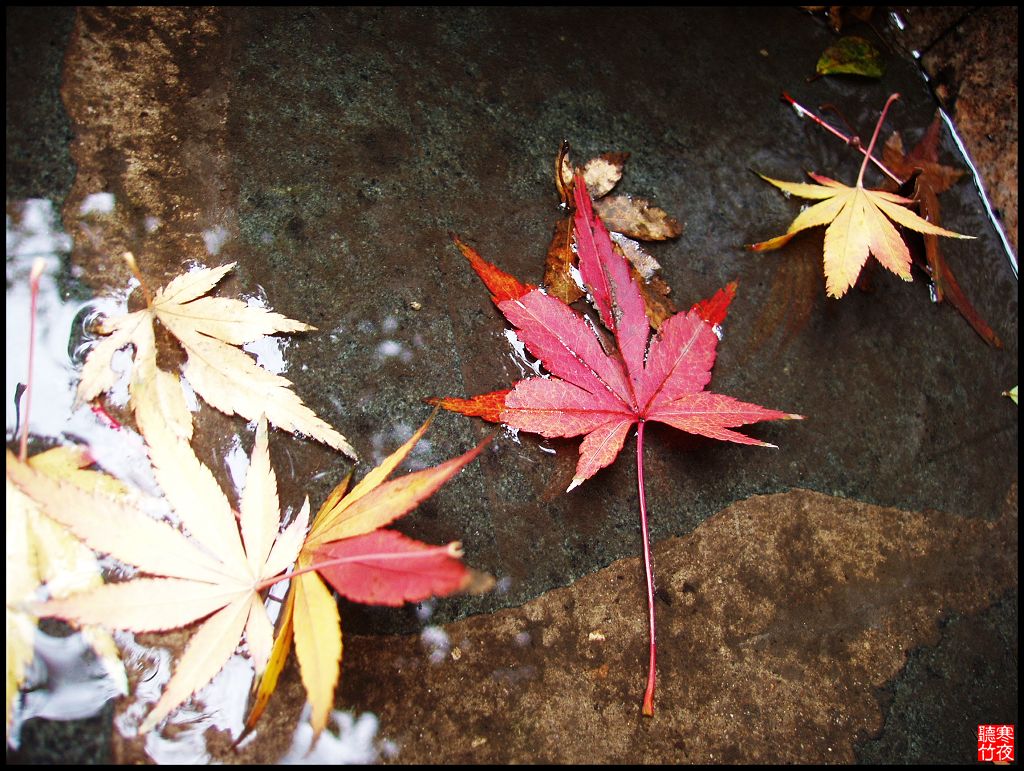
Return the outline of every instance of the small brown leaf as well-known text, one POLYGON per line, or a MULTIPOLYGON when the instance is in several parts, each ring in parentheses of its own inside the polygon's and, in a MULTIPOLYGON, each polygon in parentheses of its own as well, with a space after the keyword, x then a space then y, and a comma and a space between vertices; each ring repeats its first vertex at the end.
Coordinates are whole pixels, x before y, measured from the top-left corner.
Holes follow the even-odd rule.
POLYGON ((673 302, 668 296, 671 291, 670 285, 659 277, 655 276, 646 281, 642 281, 634 268, 632 271, 633 277, 637 284, 644 302, 645 313, 651 325, 655 330, 659 330, 663 322, 675 314, 677 309, 673 302))
POLYGON ((579 171, 582 175, 594 199, 604 196, 612 190, 622 177, 624 165, 630 154, 626 152, 612 152, 603 154, 586 162, 579 171))
POLYGON ((641 244, 617 232, 611 232, 609 235, 615 251, 628 259, 631 264, 631 274, 638 287, 645 306, 645 312, 652 327, 657 331, 666 319, 675 314, 677 310, 669 295, 671 289, 667 283, 655 274, 661 267, 657 260, 644 249, 641 244))
POLYGON ((545 264, 544 283, 549 294, 569 304, 583 296, 583 292, 571 277, 570 270, 577 258, 572 248, 573 236, 573 219, 568 215, 556 222, 548 249, 545 264))
POLYGON ((909 179, 915 170, 920 169, 922 175, 929 183, 936 194, 942 193, 949 189, 965 174, 965 170, 938 163, 938 142, 941 125, 941 118, 937 113, 922 139, 910 152, 905 152, 901 136, 895 131, 886 142, 883 148, 883 161, 888 168, 903 179, 909 179))
POLYGON ((615 246, 617 251, 629 260, 640 275, 645 281, 651 279, 656 271, 660 270, 661 266, 653 256, 649 253, 636 241, 629 238, 618 232, 610 232, 609 235, 615 246))
MULTIPOLYGON (((914 177, 914 200, 918 203, 921 217, 936 225, 941 225, 941 213, 938 194, 947 190, 965 174, 964 170, 944 165, 938 162, 938 146, 941 127, 941 118, 938 111, 921 140, 909 152, 905 152, 901 137, 898 132, 892 134, 883 148, 883 158, 886 165, 898 175, 908 180, 914 177)), ((996 348, 1002 348, 1002 341, 973 307, 958 283, 942 253, 938 239, 934 234, 922 234, 926 263, 932 280, 937 302, 948 300, 986 342, 996 348)))
POLYGON ((664 240, 677 237, 682 233, 682 225, 662 209, 653 205, 645 199, 624 195, 616 195, 594 201, 594 208, 609 230, 618 232, 633 238, 649 241, 664 240))

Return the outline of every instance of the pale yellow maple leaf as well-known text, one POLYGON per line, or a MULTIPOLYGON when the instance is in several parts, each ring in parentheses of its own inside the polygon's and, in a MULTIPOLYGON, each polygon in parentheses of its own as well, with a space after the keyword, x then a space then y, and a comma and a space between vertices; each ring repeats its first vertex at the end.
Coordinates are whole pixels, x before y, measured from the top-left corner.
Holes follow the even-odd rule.
POLYGON ((824 241, 824 267, 827 295, 837 298, 843 296, 856 280, 869 255, 873 255, 880 263, 905 281, 911 281, 911 257, 907 246, 891 221, 918 232, 957 238, 973 238, 934 225, 906 208, 913 200, 886 191, 865 189, 861 183, 851 187, 824 176, 807 172, 817 184, 785 182, 760 175, 767 182, 794 196, 820 201, 801 212, 792 222, 784 235, 750 245, 752 251, 769 251, 781 247, 800 231, 820 225, 828 225, 824 241))
MULTIPOLYGON (((261 367, 239 347, 275 333, 314 330, 311 326, 231 298, 204 297, 234 267, 234 262, 214 269, 199 269, 178 276, 153 295, 146 308, 118 317, 104 320, 99 331, 106 337, 93 347, 83 366, 77 397, 78 403, 90 401, 113 386, 119 375, 111 366, 114 353, 130 345, 135 349, 129 385, 131 404, 144 436, 148 426, 165 425, 186 441, 192 436, 191 418, 178 378, 158 368, 154 328, 156 319, 177 338, 188 356, 182 372, 191 386, 208 404, 229 415, 238 414, 253 421, 262 413, 272 424, 288 432, 298 432, 329 445, 355 459, 357 455, 347 440, 306 406, 290 388, 292 382, 261 367)), ((134 266, 130 253, 126 258, 134 266)))
MULTIPOLYGON (((318 549, 327 543, 371 533, 412 510, 476 457, 487 442, 450 461, 388 481, 389 477, 408 455, 427 430, 432 420, 432 415, 404 444, 368 473, 350 491, 351 472, 338 484, 320 507, 297 559, 295 572, 316 567, 318 549)), ((325 728, 333 705, 343 649, 342 633, 337 606, 330 589, 315 571, 295 575, 279 617, 278 630, 270 663, 259 682, 247 725, 250 730, 257 722, 274 690, 294 639, 300 674, 311 708, 310 723, 316 736, 325 728)), ((477 581, 476 591, 487 590, 489 576, 468 570, 463 588, 477 581)), ((454 542, 447 547, 451 556, 461 556, 459 544, 454 542)))
POLYGON ((23 467, 10 476, 15 485, 27 491, 59 521, 97 551, 107 553, 149 575, 103 586, 40 605, 36 611, 78 623, 139 632, 169 630, 204 619, 194 632, 159 700, 139 728, 141 734, 150 730, 188 698, 211 681, 233 654, 243 634, 258 673, 262 671, 271 653, 274 632, 259 592, 294 562, 304 539, 308 516, 308 500, 294 521, 279 535, 280 516, 275 475, 270 465, 266 421, 261 415, 237 518, 209 469, 198 460, 188 444, 167 431, 153 433, 155 439, 147 439, 155 476, 179 522, 188 535, 132 506, 98 494, 88 494, 23 467))
MULTIPOLYGON (((51 519, 33 498, 12 482, 12 472, 18 477, 20 467, 27 465, 33 472, 53 480, 63 480, 84 492, 103 491, 109 495, 125 496, 129 492, 120 482, 106 474, 85 469, 93 462, 86 448, 62 445, 31 457, 23 464, 10 452, 7 456, 6 505, 6 586, 7 672, 6 720, 9 740, 15 701, 33 657, 34 639, 38 619, 31 607, 40 586, 44 584, 52 597, 66 597, 102 584, 101 569, 92 551, 78 540, 64 527, 51 519)), ((127 681, 117 648, 109 632, 93 625, 82 628, 83 636, 93 649, 112 682, 121 693, 127 693, 127 681)))

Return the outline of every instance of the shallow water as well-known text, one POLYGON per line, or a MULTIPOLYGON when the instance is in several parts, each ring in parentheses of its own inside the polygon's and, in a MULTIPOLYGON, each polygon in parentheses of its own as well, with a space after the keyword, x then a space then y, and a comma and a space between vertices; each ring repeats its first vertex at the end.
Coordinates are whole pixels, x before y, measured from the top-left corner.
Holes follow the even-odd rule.
MULTIPOLYGON (((75 436, 93 446, 105 468, 146 487, 124 446, 142 449, 130 429, 112 430, 87 409, 69 412, 74 371, 67 354, 70 329, 96 304, 80 286, 124 302, 130 283, 117 255, 129 248, 154 287, 192 264, 239 263, 220 292, 260 298, 275 310, 320 328, 274 351, 305 401, 353 442, 368 469, 408 437, 429 413, 424 396, 476 394, 509 386, 525 371, 487 294, 447 238, 455 230, 506 271, 538 282, 551 227, 559 215, 550 168, 563 136, 579 161, 609 149, 632 152, 619 191, 651 198, 685 224, 680 239, 651 247, 678 306, 685 308, 737 278, 741 288, 724 328, 712 389, 808 416, 802 424, 765 424, 750 431, 780 451, 728 446, 651 428, 645 461, 654 540, 689 533, 730 502, 798 487, 910 510, 935 509, 971 517, 994 517, 1016 477, 1017 416, 998 395, 1017 378, 1017 284, 975 191, 964 182, 942 197, 945 226, 980 238, 942 246, 968 296, 1007 345, 1000 353, 987 347, 951 307, 932 304, 923 276, 908 286, 879 270, 872 291, 826 301, 820 282, 820 230, 783 253, 754 255, 739 246, 781 233, 799 208, 750 172, 796 181, 809 168, 852 183, 860 156, 799 118, 777 99, 783 89, 811 108, 831 102, 865 135, 890 91, 903 94, 885 125, 913 143, 928 124, 936 105, 913 65, 891 55, 881 84, 842 77, 805 81, 831 36, 817 21, 794 10, 646 10, 474 9, 83 10, 67 43, 62 92, 75 140, 65 144, 76 171, 71 189, 39 191, 52 198, 8 199, 8 427, 24 349, 24 279, 29 255, 44 251, 53 267, 44 294, 37 373, 33 431, 41 437, 75 436), (55 276, 80 282, 76 300, 63 302, 55 276)), ((343 607, 345 633, 417 632, 426 659, 458 649, 432 631, 468 615, 517 606, 639 551, 634 467, 627 456, 570 495, 562 495, 575 467, 577 442, 501 436, 487 453, 398 526, 428 543, 462 540, 469 564, 498 578, 498 592, 439 601, 426 613, 343 607)), ((316 505, 351 466, 335 452, 277 433, 271 442, 285 506, 296 507, 307 493, 316 505)), ((252 442, 244 422, 227 420, 203 407, 198 416, 198 453, 231 491, 239 475, 226 461, 252 442)), ((425 467, 462 453, 490 431, 478 421, 442 414, 407 468, 425 467)), ((342 732, 371 733, 366 717, 348 717, 342 732)), ((495 666, 497 679, 533 676, 495 666)), ((944 161, 957 164, 952 143, 944 137, 944 161)), ((169 750, 146 746, 152 760, 169 750)))

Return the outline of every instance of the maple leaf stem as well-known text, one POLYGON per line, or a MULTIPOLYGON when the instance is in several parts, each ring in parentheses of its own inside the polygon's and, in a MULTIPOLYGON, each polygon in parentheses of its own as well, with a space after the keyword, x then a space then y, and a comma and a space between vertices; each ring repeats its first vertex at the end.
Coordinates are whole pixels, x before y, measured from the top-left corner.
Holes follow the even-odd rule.
POLYGON ((884 106, 875 128, 871 141, 866 151, 866 155, 861 167, 856 186, 863 187, 863 179, 867 164, 876 143, 889 108, 894 101, 899 98, 899 93, 892 93, 884 106))
POLYGON ((134 277, 138 280, 148 307, 153 305, 153 297, 141 275, 133 254, 130 252, 125 252, 122 256, 132 273, 134 277))
POLYGON ((24 463, 27 459, 27 446, 29 419, 31 407, 32 386, 33 380, 35 331, 37 311, 37 301, 41 275, 45 266, 45 260, 37 258, 33 263, 30 273, 30 308, 29 331, 27 383, 25 390, 25 407, 20 434, 18 459, 24 463))
POLYGON ((791 105, 801 117, 806 117, 850 146, 854 146, 872 163, 895 182, 900 185, 905 181, 892 172, 880 161, 868 152, 857 139, 846 135, 797 102, 787 93, 782 92, 782 99, 791 105))
POLYGON ((417 558, 432 557, 442 554, 454 558, 460 558, 463 554, 460 542, 456 541, 448 544, 418 551, 397 553, 391 552, 369 553, 336 558, 315 563, 311 565, 267 579, 254 586, 255 591, 260 592, 280 582, 294 578, 303 574, 338 565, 369 560, 387 560, 392 559, 404 561, 417 558))
POLYGON ((654 715, 654 701, 656 662, 654 587, 652 564, 650 550, 643 468, 643 439, 645 422, 642 418, 638 423, 637 440, 637 472, 643 548, 649 617, 649 668, 647 684, 643 702, 642 713, 649 716, 654 715))

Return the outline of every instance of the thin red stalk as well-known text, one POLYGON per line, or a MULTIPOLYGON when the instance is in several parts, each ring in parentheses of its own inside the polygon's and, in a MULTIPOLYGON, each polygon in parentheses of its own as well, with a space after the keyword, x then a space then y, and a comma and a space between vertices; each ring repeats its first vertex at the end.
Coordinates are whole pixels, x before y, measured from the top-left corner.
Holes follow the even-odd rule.
POLYGON ((30 274, 30 310, 27 382, 25 392, 25 408, 22 418, 22 423, 19 447, 19 459, 24 463, 27 459, 27 449, 28 431, 32 391, 34 360, 34 345, 38 295, 41 275, 46 262, 41 258, 34 261, 30 274))
POLYGON ((857 187, 863 187, 863 178, 867 165, 867 163, 870 158, 886 116, 888 110, 891 104, 900 97, 898 93, 892 93, 883 108, 870 143, 866 151, 866 156, 859 173, 857 183, 857 187))
POLYGON ((637 439, 637 468, 640 512, 642 529, 642 536, 649 616, 649 638, 650 642, 648 679, 642 709, 643 715, 654 716, 654 702, 656 659, 655 624, 654 590, 653 571, 650 550, 643 468, 643 440, 645 421, 641 419, 638 426, 637 439))
POLYGON ((444 546, 440 546, 416 552, 389 553, 370 553, 338 558, 316 563, 304 568, 281 574, 261 582, 254 587, 257 592, 261 592, 277 583, 311 572, 324 568, 347 563, 364 561, 370 559, 378 560, 395 559, 407 559, 434 556, 439 552, 443 552, 449 556, 454 557, 461 556, 461 550, 457 544, 458 542, 444 546))
POLYGON ((829 124, 793 99, 788 93, 782 92, 782 98, 797 110, 800 115, 808 118, 847 144, 856 147, 866 158, 865 162, 869 160, 896 183, 901 185, 904 181, 892 172, 880 161, 871 155, 856 138, 849 137, 829 124))

